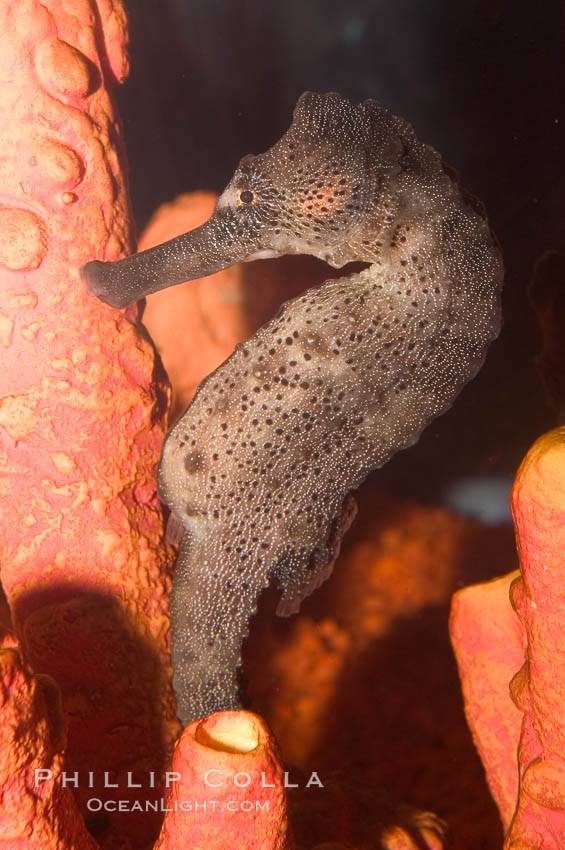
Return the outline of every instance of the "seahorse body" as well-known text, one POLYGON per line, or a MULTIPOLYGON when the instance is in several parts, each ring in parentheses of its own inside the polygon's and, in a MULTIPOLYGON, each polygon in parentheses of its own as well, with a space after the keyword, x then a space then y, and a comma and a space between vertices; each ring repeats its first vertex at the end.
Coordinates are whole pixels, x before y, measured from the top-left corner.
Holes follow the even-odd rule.
POLYGON ((279 313, 202 383, 193 402, 166 439, 159 470, 159 493, 185 527, 176 570, 172 601, 173 665, 182 721, 239 705, 237 680, 242 642, 259 593, 274 576, 282 589, 278 614, 296 612, 302 599, 328 576, 351 512, 350 492, 397 451, 414 443, 429 422, 450 407, 459 391, 477 372, 500 325, 499 300, 503 274, 501 256, 482 212, 463 194, 437 152, 417 139, 411 126, 372 100, 355 106, 337 94, 305 93, 299 100, 290 129, 267 153, 243 158, 207 225, 165 245, 115 264, 93 264, 84 271, 92 290, 114 304, 244 259, 293 253, 312 253, 338 268, 355 259, 369 264, 363 271, 327 282, 284 304, 279 313))

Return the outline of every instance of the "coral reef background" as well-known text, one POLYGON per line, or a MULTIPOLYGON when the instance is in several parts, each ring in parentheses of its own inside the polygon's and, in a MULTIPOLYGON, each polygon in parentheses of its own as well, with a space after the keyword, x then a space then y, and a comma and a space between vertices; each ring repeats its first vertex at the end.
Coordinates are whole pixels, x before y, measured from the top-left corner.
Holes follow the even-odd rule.
MULTIPOLYGON (((493 482, 512 477, 530 442, 557 419, 563 400, 556 297, 563 263, 538 261, 563 238, 561 155, 563 145, 560 4, 552 0, 541 9, 504 2, 436 2, 421 8, 408 2, 289 3, 266 7, 258 2, 186 4, 180 0, 130 0, 133 72, 120 97, 130 164, 130 186, 139 229, 158 205, 186 189, 219 189, 243 153, 264 150, 283 130, 297 95, 304 89, 337 89, 353 98, 376 97, 403 115, 465 175, 465 183, 484 199, 506 255, 505 329, 490 353, 486 367, 446 416, 434 423, 417 446, 400 455, 359 492, 360 515, 346 542, 333 578, 290 620, 275 620, 276 588, 264 595, 246 648, 245 669, 249 706, 264 716, 279 739, 285 764, 299 778, 316 769, 327 784, 325 790, 297 788, 290 796, 298 847, 332 839, 339 846, 379 847, 379 839, 403 826, 416 838, 436 829, 430 808, 449 823, 447 846, 461 850, 500 847, 502 829, 464 718, 460 686, 446 628, 452 591, 516 567, 512 528, 507 524, 488 526, 446 510, 447 493, 468 476, 493 482), (545 320, 544 381, 538 380, 534 364, 540 333, 525 291, 536 266, 544 295, 536 303, 545 320)), ((173 381, 178 411, 202 375, 216 364, 204 355, 203 337, 215 336, 214 358, 270 315, 278 302, 327 276, 327 268, 313 260, 290 259, 253 265, 199 292, 200 338, 180 308, 172 310, 180 336, 159 322, 151 329, 173 381), (196 341, 192 356, 204 368, 178 384, 162 333, 177 347, 183 331, 196 341)), ((35 667, 64 682, 63 703, 68 716, 74 693, 67 646, 86 656, 76 633, 99 648, 87 605, 40 607, 27 625, 26 647, 35 667)), ((58 722, 48 729, 56 698, 43 679, 31 679, 7 643, 3 669, 30 718, 40 718, 49 757, 61 769, 64 744, 58 722)), ((145 623, 145 598, 154 601, 161 640, 166 629, 163 598, 170 560, 155 531, 155 546, 164 569, 148 573, 156 593, 140 595, 138 626, 145 623)), ((98 754, 97 738, 80 717, 68 727, 67 766, 83 754, 77 740, 98 754)), ((102 847, 121 846, 122 824, 90 822, 102 847)), ((93 653, 98 665, 119 646, 127 664, 136 649, 113 625, 107 653, 93 653)), ((130 720, 162 716, 151 702, 151 711, 129 706, 114 685, 109 690, 130 720)), ((62 823, 90 848, 93 844, 73 809, 62 823)), ((166 683, 160 681, 167 724, 167 748, 175 728, 166 683)), ((72 277, 86 256, 82 240, 73 240, 72 277)), ((153 371, 152 351, 123 323, 145 357, 147 376, 153 371)), ((153 843, 145 822, 135 835, 136 847, 153 843)), ((127 757, 139 757, 139 747, 122 734, 127 757)), ((122 664, 105 665, 127 688, 122 664)), ((72 339, 65 316, 56 312, 51 319, 67 329, 66 342, 72 339)), ((13 603, 18 583, 2 578, 13 603)), ((155 317, 155 301, 145 312, 148 327, 155 317)), ((143 683, 155 686, 153 662, 143 683)), ((121 454, 105 443, 100 447, 122 461, 121 454)), ((64 794, 57 803, 66 811, 71 804, 64 794)), ((15 765, 7 762, 6 777, 16 776, 15 765)), ((50 47, 44 69, 58 56, 50 47)), ((106 309, 88 299, 89 312, 106 309)), ((163 529, 155 501, 155 528, 163 529)), ((73 298, 87 297, 70 284, 73 298)), ((2 827, 15 827, 11 812, 2 827)), ((95 35, 87 48, 96 56, 95 35)))

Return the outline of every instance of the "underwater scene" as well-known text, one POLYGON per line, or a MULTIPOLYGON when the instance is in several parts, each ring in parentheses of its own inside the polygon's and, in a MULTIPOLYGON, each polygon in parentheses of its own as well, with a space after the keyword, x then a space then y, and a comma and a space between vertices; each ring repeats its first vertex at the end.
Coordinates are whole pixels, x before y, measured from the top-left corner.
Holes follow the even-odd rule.
POLYGON ((10 850, 514 850, 565 848, 565 321, 563 231, 563 7, 554 0, 537 9, 526 3, 368 0, 267 4, 252 0, 6 0, 0 18, 0 176, 0 529, 1 553, 0 846, 10 850))

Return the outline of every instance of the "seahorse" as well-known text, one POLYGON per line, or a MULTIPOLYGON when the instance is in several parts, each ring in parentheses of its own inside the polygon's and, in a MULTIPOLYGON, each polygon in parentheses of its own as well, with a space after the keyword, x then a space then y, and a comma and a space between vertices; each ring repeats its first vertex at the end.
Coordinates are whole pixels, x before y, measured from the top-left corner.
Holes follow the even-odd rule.
POLYGON ((282 591, 277 613, 285 616, 298 610, 301 600, 328 577, 354 510, 351 491, 399 450, 414 443, 428 423, 451 406, 459 391, 478 371, 501 323, 502 256, 479 203, 466 194, 434 148, 420 142, 409 124, 372 99, 356 105, 336 93, 305 93, 299 98, 289 130, 267 153, 244 156, 206 224, 162 245, 117 262, 87 264, 82 271, 90 292, 119 308, 156 290, 218 271, 234 263, 293 253, 312 254, 336 268, 361 260, 367 267, 312 289, 290 301, 201 384, 190 407, 166 437, 158 472, 159 493, 183 527, 171 602, 174 683, 182 722, 240 705, 239 678, 242 645, 261 590, 274 578, 282 591))

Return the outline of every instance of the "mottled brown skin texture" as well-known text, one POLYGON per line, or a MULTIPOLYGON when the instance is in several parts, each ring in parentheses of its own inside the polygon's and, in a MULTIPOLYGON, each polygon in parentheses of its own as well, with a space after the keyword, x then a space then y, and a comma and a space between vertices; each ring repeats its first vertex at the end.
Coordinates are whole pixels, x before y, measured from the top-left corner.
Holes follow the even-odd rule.
POLYGON ((185 527, 174 580, 172 612, 175 683, 182 721, 239 705, 237 678, 242 643, 260 591, 275 577, 282 591, 278 614, 295 613, 302 599, 328 577, 351 513, 350 492, 397 451, 415 442, 426 424, 450 407, 459 391, 477 372, 500 325, 501 256, 482 213, 463 195, 435 151, 418 141, 411 126, 372 100, 355 106, 339 95, 306 93, 300 98, 288 133, 265 154, 244 157, 206 225, 161 246, 115 264, 93 264, 82 271, 91 291, 117 306, 170 284, 219 270, 234 262, 290 253, 310 253, 338 268, 353 260, 368 263, 365 270, 328 282, 283 305, 279 313, 203 382, 190 408, 167 436, 159 471, 159 492, 185 527))

